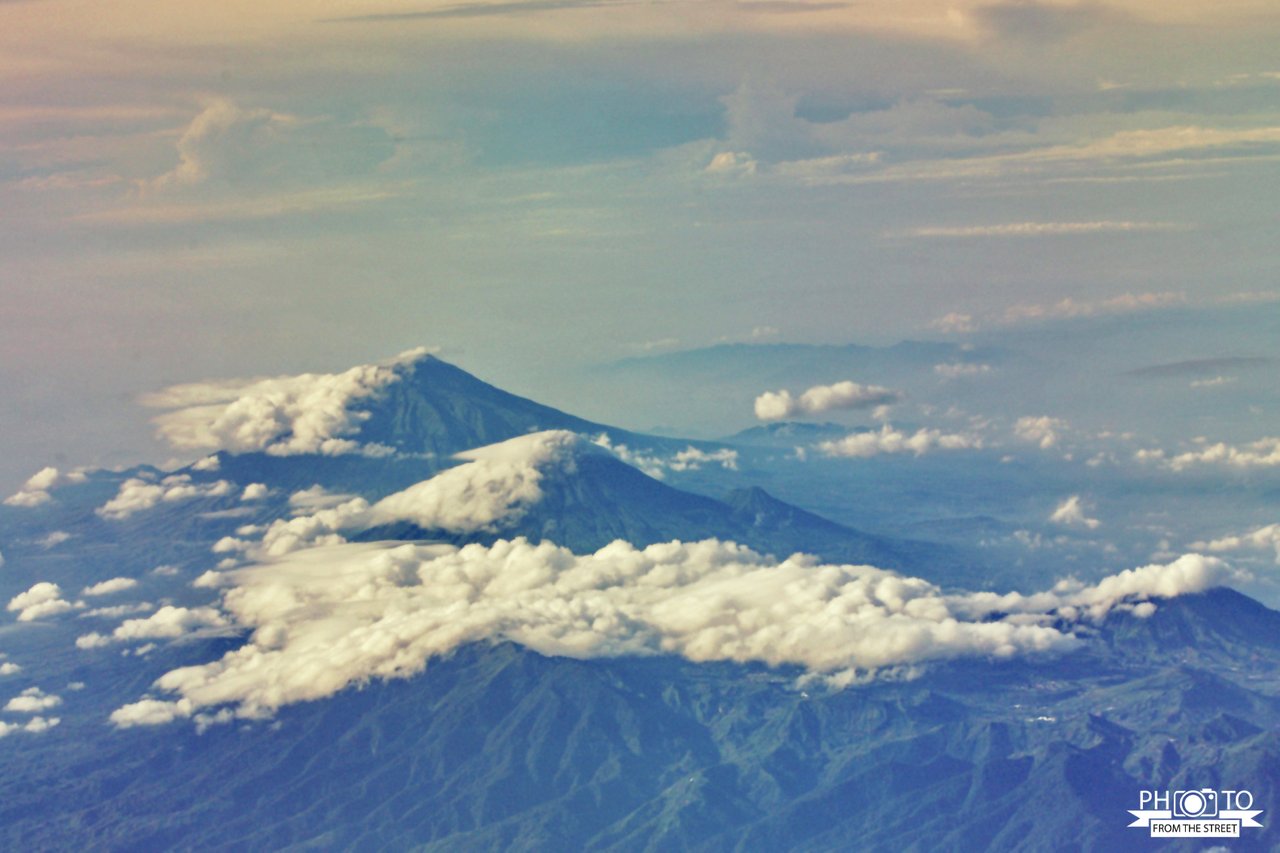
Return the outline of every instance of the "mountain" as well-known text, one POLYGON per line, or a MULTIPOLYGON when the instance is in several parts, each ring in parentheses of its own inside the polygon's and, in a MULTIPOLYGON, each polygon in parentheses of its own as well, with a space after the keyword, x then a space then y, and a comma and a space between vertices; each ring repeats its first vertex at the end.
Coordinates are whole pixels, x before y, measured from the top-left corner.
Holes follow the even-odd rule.
MULTIPOLYGON (((656 657, 587 661, 542 656, 511 644, 475 644, 436 662, 421 676, 371 684, 324 701, 286 707, 275 720, 209 728, 135 729, 112 733, 79 724, 75 742, 1 742, 0 837, 8 848, 49 849, 85 844, 110 848, 280 849, 286 847, 469 849, 698 850, 1155 849, 1142 832, 1126 828, 1139 791, 1147 787, 1193 788, 1226 783, 1252 788, 1259 807, 1273 808, 1280 755, 1280 703, 1268 690, 1240 685, 1240 679, 1172 663, 1193 649, 1170 644, 1155 660, 1115 656, 1105 644, 1039 663, 974 661, 937 668, 914 680, 877 682, 853 689, 796 686, 794 671, 656 657), (1151 709, 1171 710, 1152 724, 1151 709)), ((1208 609, 1245 604, 1214 592, 1185 606, 1162 601, 1207 635, 1223 630, 1208 609)), ((1247 832, 1231 849, 1270 850, 1279 838, 1264 812, 1265 829, 1247 832)), ((1133 641, 1149 622, 1118 614, 1101 627, 1133 641)), ((1277 677, 1276 659, 1269 656, 1254 676, 1277 677)), ((1202 850, 1191 841, 1161 845, 1166 850, 1202 850)))
MULTIPOLYGON (((778 499, 756 484, 732 448, 645 437, 589 423, 495 389, 433 358, 360 400, 352 453, 291 452, 286 434, 258 450, 223 449, 190 466, 43 476, 22 504, 0 510, 0 847, 7 849, 847 850, 1204 850, 1205 839, 1158 842, 1128 825, 1142 790, 1250 790, 1265 829, 1245 829, 1230 849, 1263 850, 1280 847, 1280 613, 1214 582, 1226 571, 1203 556, 1019 598, 946 592, 980 575, 940 546, 860 532, 778 499), (733 540, 780 559, 801 550, 827 561, 897 568, 900 574, 804 562, 744 561, 704 539, 733 540), (685 490, 676 476, 697 465, 736 484, 722 499, 685 490), (1192 579, 1176 597, 1155 597, 1150 577, 1162 582, 1192 579), (824 668, 793 651, 805 652, 850 655, 824 668), (588 557, 577 557, 621 538, 632 544, 588 557), (494 542, 521 536, 565 549, 494 542)), ((840 484, 876 501, 888 494, 856 468, 840 484)), ((961 530, 991 521, 980 514, 957 520, 961 530)))

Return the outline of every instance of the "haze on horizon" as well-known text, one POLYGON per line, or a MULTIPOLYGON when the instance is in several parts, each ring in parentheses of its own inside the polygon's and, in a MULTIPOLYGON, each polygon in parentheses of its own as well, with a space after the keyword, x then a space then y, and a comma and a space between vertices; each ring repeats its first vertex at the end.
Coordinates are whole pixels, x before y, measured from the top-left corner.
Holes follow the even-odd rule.
MULTIPOLYGON (((30 0, 0 4, 0 205, 6 214, 0 245, 0 427, 6 447, 0 489, 7 494, 44 465, 117 464, 160 456, 137 396, 182 381, 343 369, 425 343, 489 381, 573 411, 591 403, 575 379, 589 365, 729 341, 885 344, 914 336, 964 341, 1044 322, 1086 323, 1168 310, 1212 311, 1245 298, 1274 313, 1276 160, 1280 150, 1280 9, 1259 0, 1217 4, 976 2, 680 2, 352 3, 217 4, 30 0)), ((1192 356, 1167 343, 1131 367, 1177 363, 1192 356)), ((1221 357, 1266 355, 1257 336, 1221 357)))

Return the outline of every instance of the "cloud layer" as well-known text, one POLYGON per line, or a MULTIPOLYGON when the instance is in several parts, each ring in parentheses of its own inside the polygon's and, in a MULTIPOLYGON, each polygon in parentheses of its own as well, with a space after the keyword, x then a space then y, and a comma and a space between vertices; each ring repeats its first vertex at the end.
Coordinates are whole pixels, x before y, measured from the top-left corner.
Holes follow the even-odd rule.
POLYGON ((332 455, 361 452, 374 455, 389 453, 390 448, 360 443, 350 438, 369 415, 352 407, 399 379, 429 352, 416 348, 382 363, 359 366, 338 374, 308 374, 249 380, 237 380, 179 385, 142 397, 143 405, 174 410, 155 418, 159 435, 177 449, 192 450, 260 451, 280 456, 310 453, 332 455))
POLYGON ((977 449, 983 446, 981 438, 973 435, 950 433, 943 433, 937 429, 923 428, 910 435, 886 424, 878 431, 854 433, 841 439, 821 442, 816 447, 824 454, 835 457, 867 458, 883 454, 909 453, 919 456, 934 450, 948 450, 977 449))
POLYGON ((997 657, 1071 650, 1081 641, 1057 619, 1098 619, 1119 607, 1146 616, 1155 609, 1146 599, 1198 591, 1221 581, 1227 574, 1221 561, 1196 555, 1115 575, 1091 586, 1067 582, 1039 595, 947 595, 930 583, 868 566, 826 565, 800 554, 778 562, 726 541, 674 542, 639 549, 620 540, 588 556, 519 539, 464 547, 389 543, 337 544, 301 550, 233 573, 222 603, 232 622, 251 633, 248 643, 214 662, 172 670, 155 683, 168 698, 147 697, 116 710, 110 719, 121 728, 195 716, 200 725, 232 717, 265 717, 284 704, 323 698, 367 679, 405 677, 421 672, 431 659, 474 641, 512 641, 544 654, 587 658, 624 655, 675 654, 694 661, 758 661, 773 665, 792 664, 843 685, 877 670, 964 656, 997 657))

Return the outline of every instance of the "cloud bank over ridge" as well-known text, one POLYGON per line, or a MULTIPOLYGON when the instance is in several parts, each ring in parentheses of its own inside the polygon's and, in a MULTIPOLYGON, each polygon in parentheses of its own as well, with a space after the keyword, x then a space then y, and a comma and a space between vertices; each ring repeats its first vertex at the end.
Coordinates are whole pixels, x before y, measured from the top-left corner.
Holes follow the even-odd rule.
POLYGON ((167 698, 149 696, 115 710, 110 719, 121 728, 193 717, 198 724, 269 716, 282 705, 326 697, 369 679, 409 677, 466 643, 512 641, 543 654, 583 658, 674 653, 693 661, 735 661, 797 666, 840 687, 874 673, 959 657, 1004 657, 1070 651, 1082 641, 1061 620, 1081 625, 1121 608, 1143 618, 1156 610, 1149 598, 1201 591, 1228 578, 1223 561, 1197 555, 1120 573, 1091 586, 1067 581, 1042 594, 945 594, 933 584, 869 566, 827 565, 801 554, 779 562, 727 541, 671 542, 640 549, 619 540, 592 554, 578 555, 551 543, 534 544, 522 539, 458 546, 396 543, 338 543, 300 550, 232 573, 222 603, 230 622, 251 633, 248 643, 213 662, 169 671, 155 685, 167 698))

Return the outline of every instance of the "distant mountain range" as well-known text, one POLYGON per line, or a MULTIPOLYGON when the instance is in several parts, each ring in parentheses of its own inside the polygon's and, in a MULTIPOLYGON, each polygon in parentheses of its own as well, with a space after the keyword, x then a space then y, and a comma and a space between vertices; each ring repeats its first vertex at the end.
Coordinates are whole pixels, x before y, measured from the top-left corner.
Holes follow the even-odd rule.
MULTIPOLYGON (((1156 842, 1128 825, 1142 789, 1249 789, 1265 829, 1245 829, 1230 849, 1276 850, 1280 840, 1280 614, 1228 588, 1162 599, 1079 626, 1080 647, 1064 653, 964 658, 902 667, 842 688, 793 666, 692 660, 666 653, 588 659, 545 656, 508 641, 466 643, 410 678, 370 679, 327 698, 284 705, 271 718, 113 728, 107 716, 118 707, 166 695, 153 681, 177 669, 207 664, 245 645, 247 629, 217 617, 219 572, 254 571, 246 552, 272 523, 297 523, 301 536, 340 532, 347 539, 485 543, 520 535, 588 553, 620 538, 639 546, 675 540, 729 539, 781 558, 799 550, 838 563, 869 563, 953 587, 977 571, 943 546, 870 534, 830 521, 745 484, 716 499, 651 476, 689 465, 722 472, 737 459, 730 446, 645 436, 580 419, 501 391, 436 358, 423 358, 399 380, 364 401, 357 439, 394 449, 383 455, 220 453, 180 470, 97 471, 56 486, 39 505, 0 507, 0 602, 10 602, 0 627, 0 750, 0 845, 6 849, 843 850, 1204 850, 1204 840, 1156 842), (453 498, 518 496, 520 509, 468 527, 379 519, 370 505, 449 475, 461 491, 432 493, 431 511, 448 518, 453 498), (199 628, 115 638, 127 618, 162 607, 204 609, 199 628), (547 430, 570 430, 556 455, 526 458, 493 446, 547 430), (23 606, 63 602, 21 622, 23 606), (129 598, 108 598, 101 585, 110 581, 129 598)), ((742 436, 741 447, 779 445, 830 427, 775 425, 742 436)), ((892 356, 926 362, 959 354, 930 345, 906 345, 892 356)))

